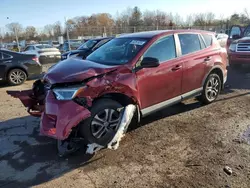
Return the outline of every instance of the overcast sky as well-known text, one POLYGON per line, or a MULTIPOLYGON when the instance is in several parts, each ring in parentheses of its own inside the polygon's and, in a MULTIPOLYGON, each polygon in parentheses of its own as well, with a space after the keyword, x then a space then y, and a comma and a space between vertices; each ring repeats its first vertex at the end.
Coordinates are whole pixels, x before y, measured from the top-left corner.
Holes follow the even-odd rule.
POLYGON ((37 27, 41 27, 47 24, 51 24, 58 21, 64 22, 64 17, 72 18, 72 17, 84 15, 90 15, 93 13, 107 12, 115 16, 117 11, 121 12, 128 7, 138 6, 142 11, 147 10, 154 10, 158 9, 163 11, 177 13, 184 17, 188 14, 211 11, 215 13, 218 18, 223 14, 225 18, 236 12, 243 12, 244 8, 247 8, 250 12, 250 5, 249 0, 70 0, 72 1, 66 0, 0 0, 0 28, 11 22, 18 22, 25 26, 32 25, 37 27), (8 16, 11 20, 6 20, 8 16))

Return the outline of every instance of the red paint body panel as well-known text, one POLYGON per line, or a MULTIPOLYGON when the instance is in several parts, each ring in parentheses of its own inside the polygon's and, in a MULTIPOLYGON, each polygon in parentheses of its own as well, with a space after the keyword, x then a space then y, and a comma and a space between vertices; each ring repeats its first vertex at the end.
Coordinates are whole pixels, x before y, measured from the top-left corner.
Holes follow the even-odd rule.
POLYGON ((202 52, 187 55, 181 58, 182 61, 183 59, 183 77, 182 90, 182 94, 186 93, 193 90, 201 87, 202 86, 202 82, 205 75, 205 68, 207 65, 204 60, 207 56, 209 56, 206 52, 200 51, 202 52))
POLYGON ((183 75, 182 67, 182 63, 178 59, 174 59, 169 61, 165 63, 161 63, 159 67, 153 68, 143 69, 137 72, 136 74, 137 78, 136 77, 137 82, 138 94, 140 98, 141 103, 141 107, 142 109, 161 102, 175 97, 181 95, 182 73, 183 75), (180 70, 173 71, 172 69, 176 67, 176 66, 180 66, 180 70))
POLYGON ((90 111, 87 109, 79 105, 71 100, 67 101, 60 101, 55 99, 53 93, 52 95, 52 91, 49 91, 46 98, 45 110, 42 114, 41 120, 40 129, 41 134, 57 139, 63 140, 67 138, 71 131, 71 129, 77 125, 83 120, 89 117, 90 117, 90 111))

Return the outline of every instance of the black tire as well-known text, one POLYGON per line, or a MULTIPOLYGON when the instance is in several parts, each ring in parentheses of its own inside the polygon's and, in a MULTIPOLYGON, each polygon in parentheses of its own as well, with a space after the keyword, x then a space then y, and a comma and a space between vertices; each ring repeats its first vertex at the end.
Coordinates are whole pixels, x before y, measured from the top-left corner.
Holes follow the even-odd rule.
MULTIPOLYGON (((117 130, 118 126, 114 129, 114 127, 110 128, 109 125, 105 125, 108 130, 109 131, 105 133, 99 138, 96 137, 99 135, 94 136, 94 134, 98 132, 98 129, 97 131, 95 130, 103 126, 95 125, 96 119, 97 116, 100 120, 102 116, 107 114, 105 110, 109 109, 113 111, 112 115, 111 116, 119 117, 119 119, 121 118, 121 114, 118 109, 119 109, 123 108, 121 104, 113 100, 109 99, 100 99, 94 103, 91 109, 91 117, 85 120, 79 124, 79 132, 81 136, 85 139, 87 143, 96 143, 100 145, 105 146, 111 141, 117 130)), ((102 123, 103 125, 104 127, 104 123, 102 123)), ((104 117, 102 120, 105 119, 104 117)))
POLYGON ((26 72, 20 69, 13 69, 11 70, 10 70, 7 77, 7 82, 8 80, 9 85, 16 86, 14 85, 19 85, 23 84, 26 80, 27 79, 27 75, 26 72))
POLYGON ((209 104, 215 101, 217 98, 221 90, 221 80, 218 74, 214 73, 211 73, 207 78, 203 87, 202 95, 198 98, 200 102, 202 102, 204 104, 209 104), (214 85, 212 84, 213 82, 214 84, 214 85), (218 85, 215 84, 218 83, 218 85), (212 87, 211 88, 211 89, 208 88, 212 87), (212 93, 212 97, 211 95, 212 93))

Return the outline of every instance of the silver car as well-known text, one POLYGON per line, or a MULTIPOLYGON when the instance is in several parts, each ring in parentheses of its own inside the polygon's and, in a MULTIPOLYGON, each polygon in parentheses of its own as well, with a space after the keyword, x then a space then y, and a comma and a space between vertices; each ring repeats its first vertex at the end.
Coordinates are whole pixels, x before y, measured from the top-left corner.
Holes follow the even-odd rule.
POLYGON ((51 46, 52 45, 44 44, 35 44, 33 45, 29 45, 24 49, 23 53, 28 54, 35 54, 39 57, 39 61, 42 65, 47 64, 52 64, 56 63, 61 60, 61 55, 60 51, 56 48, 51 46))

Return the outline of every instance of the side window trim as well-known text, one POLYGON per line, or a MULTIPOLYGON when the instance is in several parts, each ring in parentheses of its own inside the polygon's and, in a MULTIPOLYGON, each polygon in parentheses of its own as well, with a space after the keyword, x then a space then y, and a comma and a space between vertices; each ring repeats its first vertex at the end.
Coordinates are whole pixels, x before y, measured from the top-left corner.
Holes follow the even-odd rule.
POLYGON ((167 62, 172 60, 178 58, 177 47, 175 38, 175 34, 173 33, 171 34, 165 35, 155 40, 148 48, 139 59, 139 61, 141 61, 143 56, 147 53, 152 46, 160 40, 164 38, 166 38, 170 36, 173 36, 174 40, 175 51, 176 57, 171 59, 165 60, 167 61, 163 61, 161 62, 160 60, 160 64, 162 64, 167 63, 167 62))
POLYGON ((199 38, 201 46, 202 47, 202 42, 205 48, 202 48, 200 49, 203 50, 209 47, 209 45, 208 47, 202 35, 200 34, 199 33, 199 38))

